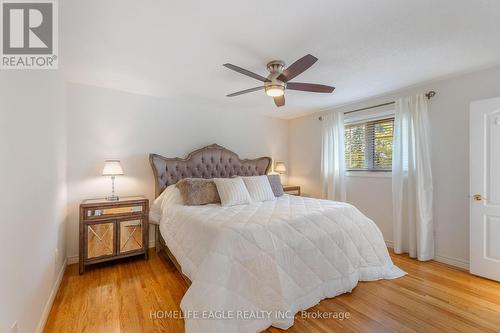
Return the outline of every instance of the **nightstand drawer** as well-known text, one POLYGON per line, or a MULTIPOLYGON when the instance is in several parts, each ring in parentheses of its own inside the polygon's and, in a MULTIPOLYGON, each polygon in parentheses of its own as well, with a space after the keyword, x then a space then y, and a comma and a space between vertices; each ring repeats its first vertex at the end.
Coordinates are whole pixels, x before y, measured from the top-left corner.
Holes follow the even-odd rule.
POLYGON ((85 209, 85 216, 90 219, 93 218, 110 216, 124 214, 139 213, 143 213, 143 205, 135 205, 133 206, 106 207, 90 208, 85 209))

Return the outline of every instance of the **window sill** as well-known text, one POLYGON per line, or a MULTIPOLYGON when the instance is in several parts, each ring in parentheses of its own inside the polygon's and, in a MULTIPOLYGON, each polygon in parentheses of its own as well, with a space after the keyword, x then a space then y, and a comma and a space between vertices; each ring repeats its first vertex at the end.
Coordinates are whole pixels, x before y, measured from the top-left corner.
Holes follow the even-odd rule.
POLYGON ((379 178, 392 178, 392 172, 390 171, 346 171, 346 176, 349 177, 360 177, 379 178))

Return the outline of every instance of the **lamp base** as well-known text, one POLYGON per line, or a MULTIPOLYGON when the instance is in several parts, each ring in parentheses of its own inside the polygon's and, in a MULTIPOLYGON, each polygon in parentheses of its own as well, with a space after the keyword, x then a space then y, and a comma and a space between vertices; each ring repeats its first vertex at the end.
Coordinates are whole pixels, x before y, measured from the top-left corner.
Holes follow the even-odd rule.
POLYGON ((282 172, 278 172, 280 179, 280 181, 283 185, 284 179, 284 173, 282 172))
POLYGON ((119 196, 111 195, 113 196, 110 196, 106 197, 106 200, 109 201, 119 201, 119 196))

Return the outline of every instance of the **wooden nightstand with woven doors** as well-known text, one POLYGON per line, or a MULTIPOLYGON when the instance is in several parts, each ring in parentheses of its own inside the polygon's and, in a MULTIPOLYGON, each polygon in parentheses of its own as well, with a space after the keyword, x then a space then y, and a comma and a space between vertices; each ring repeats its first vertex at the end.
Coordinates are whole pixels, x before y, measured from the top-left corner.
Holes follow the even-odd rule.
POLYGON ((288 194, 296 195, 300 196, 301 194, 301 190, 300 186, 296 185, 283 185, 283 191, 288 194))
POLYGON ((149 210, 149 200, 139 195, 138 197, 122 197, 116 201, 108 201, 104 199, 96 199, 84 200, 80 206, 79 249, 79 270, 82 275, 86 266, 98 263, 131 256, 142 255, 148 260, 149 226, 148 220, 149 210))

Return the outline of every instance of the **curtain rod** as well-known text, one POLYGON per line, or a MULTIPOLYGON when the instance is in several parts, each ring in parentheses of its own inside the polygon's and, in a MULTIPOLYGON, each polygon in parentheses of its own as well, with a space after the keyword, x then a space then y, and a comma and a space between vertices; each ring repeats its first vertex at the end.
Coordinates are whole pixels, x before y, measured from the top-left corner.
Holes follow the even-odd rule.
MULTIPOLYGON (((350 111, 344 112, 344 115, 361 111, 367 110, 384 106, 391 105, 397 103, 394 101, 390 102, 389 102, 376 105, 362 108, 357 109, 350 111)), ((427 92, 425 95, 429 100, 436 95, 436 92, 431 90, 432 91, 427 92)), ((322 120, 322 116, 318 117, 319 120, 322 120)))

